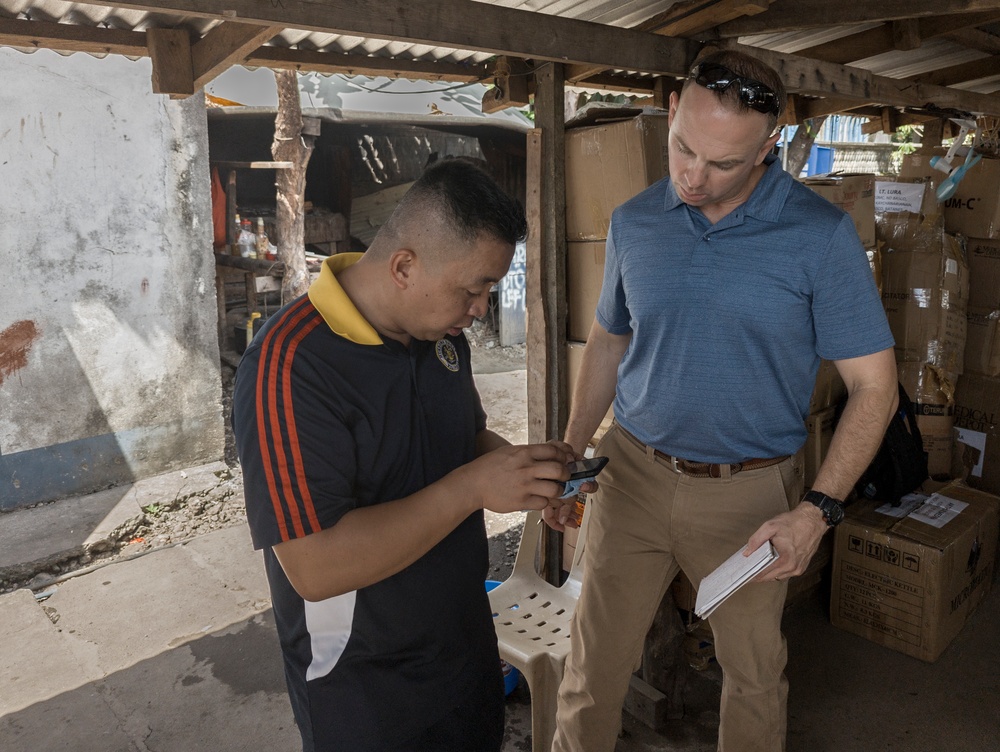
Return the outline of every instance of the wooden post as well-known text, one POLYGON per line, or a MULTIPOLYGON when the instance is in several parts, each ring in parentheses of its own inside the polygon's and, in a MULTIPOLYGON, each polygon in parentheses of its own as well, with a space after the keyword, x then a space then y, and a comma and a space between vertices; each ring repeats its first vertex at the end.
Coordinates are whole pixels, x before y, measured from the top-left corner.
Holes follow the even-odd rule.
POLYGON ((919 153, 925 154, 934 152, 932 151, 940 146, 942 141, 945 121, 941 119, 936 119, 928 121, 924 124, 919 153))
MULTIPOLYGON (((541 442, 562 437, 568 417, 566 366, 566 277, 564 101, 564 71, 561 64, 544 64, 536 73, 535 116, 536 128, 528 136, 527 174, 527 213, 529 225, 527 244, 526 275, 528 433, 530 442, 541 442)), ((549 581, 558 584, 561 576, 561 534, 548 530, 549 535, 543 538, 541 570, 549 581)))

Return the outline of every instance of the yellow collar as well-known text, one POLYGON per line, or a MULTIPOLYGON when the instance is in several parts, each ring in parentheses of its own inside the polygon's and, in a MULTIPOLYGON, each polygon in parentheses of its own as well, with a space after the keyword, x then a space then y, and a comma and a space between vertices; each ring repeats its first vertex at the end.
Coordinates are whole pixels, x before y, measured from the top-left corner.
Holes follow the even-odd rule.
POLYGON ((336 275, 357 261, 362 257, 363 253, 342 253, 327 258, 322 265, 319 277, 311 284, 308 290, 309 299, 320 313, 327 324, 334 333, 358 344, 367 345, 381 345, 383 341, 378 333, 361 314, 338 282, 336 275))

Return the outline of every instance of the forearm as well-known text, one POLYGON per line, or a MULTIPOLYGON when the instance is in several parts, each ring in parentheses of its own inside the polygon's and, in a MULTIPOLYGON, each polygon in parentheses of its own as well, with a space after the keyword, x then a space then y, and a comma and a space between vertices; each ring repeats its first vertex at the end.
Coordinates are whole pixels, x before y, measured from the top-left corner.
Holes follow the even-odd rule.
POLYGON ((883 364, 882 377, 857 386, 850 390, 850 394, 830 445, 827 455, 818 471, 813 487, 827 495, 842 499, 849 493, 854 484, 870 463, 881 443, 887 426, 898 405, 898 392, 894 363, 890 367, 883 364))
POLYGON ((489 429, 485 429, 476 435, 476 455, 477 457, 505 446, 510 445, 510 441, 489 429))
POLYGON ((571 400, 572 407, 565 432, 565 441, 582 454, 605 416, 615 396, 618 367, 631 339, 631 335, 612 335, 595 321, 583 353, 579 376, 571 400))
POLYGON ((305 600, 318 601, 368 586, 393 575, 422 557, 480 506, 450 475, 406 498, 355 509, 347 513, 334 525, 316 533, 275 546, 274 551, 294 588, 305 600))

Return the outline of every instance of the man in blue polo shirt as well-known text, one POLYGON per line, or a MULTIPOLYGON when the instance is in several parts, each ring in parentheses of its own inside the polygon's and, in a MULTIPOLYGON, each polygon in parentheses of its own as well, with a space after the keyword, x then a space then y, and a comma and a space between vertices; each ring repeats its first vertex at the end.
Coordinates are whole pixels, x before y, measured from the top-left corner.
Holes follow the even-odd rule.
MULTIPOLYGON (((696 584, 737 550, 753 551, 770 539, 781 558, 712 612, 710 620, 723 679, 718 748, 723 752, 774 752, 784 749, 786 722, 785 643, 779 628, 788 577, 803 573, 827 529, 843 517, 840 503, 873 456, 895 407, 897 390, 893 342, 866 257, 849 217, 795 181, 770 154, 785 96, 780 77, 766 65, 736 51, 705 56, 692 70, 680 94, 670 94, 669 176, 614 211, 610 227, 602 292, 584 354, 565 440, 582 452, 613 400, 615 420, 596 451, 611 458, 591 507, 583 587, 572 627, 572 647, 559 695, 555 752, 609 752, 614 748, 622 701, 657 606, 679 568, 696 584), (804 496, 802 471, 794 457, 806 439, 804 422, 821 357, 834 361, 850 392, 846 410, 811 491, 804 496)), ((545 515, 560 530, 568 519, 566 507, 545 515)))
POLYGON ((485 312, 491 287, 506 274, 516 244, 527 232, 523 210, 480 169, 461 160, 446 160, 431 167, 411 188, 365 254, 342 254, 329 258, 308 294, 284 307, 259 332, 237 369, 232 420, 243 471, 248 518, 255 547, 263 549, 291 702, 306 752, 494 752, 500 748, 504 727, 502 678, 491 612, 484 585, 489 560, 482 509, 503 512, 542 508, 561 491, 574 452, 562 443, 514 447, 489 429, 471 374, 469 345, 461 330, 485 312))

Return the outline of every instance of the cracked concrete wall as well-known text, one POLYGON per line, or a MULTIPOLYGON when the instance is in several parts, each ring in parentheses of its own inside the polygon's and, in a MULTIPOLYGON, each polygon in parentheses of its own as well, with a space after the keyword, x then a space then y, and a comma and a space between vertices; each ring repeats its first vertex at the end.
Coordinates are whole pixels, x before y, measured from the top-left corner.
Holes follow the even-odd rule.
POLYGON ((149 61, 76 54, 64 57, 44 50, 28 55, 0 47, 0 311, 0 510, 66 497, 223 457, 223 436, 206 115, 202 96, 176 101, 151 92, 149 61))

